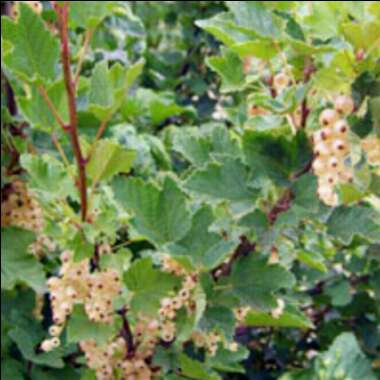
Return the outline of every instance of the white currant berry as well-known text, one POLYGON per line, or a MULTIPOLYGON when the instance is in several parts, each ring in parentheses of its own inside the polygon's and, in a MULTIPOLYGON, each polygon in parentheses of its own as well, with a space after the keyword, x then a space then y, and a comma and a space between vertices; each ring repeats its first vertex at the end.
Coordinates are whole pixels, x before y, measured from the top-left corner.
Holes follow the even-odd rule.
POLYGON ((331 152, 330 148, 329 147, 326 143, 320 142, 322 143, 318 143, 315 147, 315 153, 319 156, 325 156, 330 154, 331 152))
POLYGON ((334 106, 335 110, 339 113, 343 115, 347 115, 351 114, 354 110, 354 102, 352 98, 352 97, 345 95, 340 95, 335 99, 334 106))
POLYGON ((321 114, 319 120, 320 124, 325 127, 330 127, 338 120, 339 116, 337 112, 333 109, 325 109, 321 114))
POLYGON ((340 136, 345 135, 347 134, 349 127, 346 121, 344 120, 339 120, 334 124, 333 129, 334 133, 340 136))

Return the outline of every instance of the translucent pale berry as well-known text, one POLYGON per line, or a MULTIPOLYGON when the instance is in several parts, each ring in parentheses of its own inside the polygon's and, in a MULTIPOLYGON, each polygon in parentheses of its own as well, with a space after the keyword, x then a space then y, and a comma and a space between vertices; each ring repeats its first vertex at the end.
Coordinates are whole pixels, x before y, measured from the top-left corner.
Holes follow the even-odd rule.
POLYGON ((340 95, 335 99, 334 106, 335 110, 339 113, 343 115, 347 115, 352 113, 354 109, 354 104, 353 100, 350 96, 344 95, 340 95))
POLYGON ((339 116, 339 114, 333 109, 325 109, 321 114, 319 120, 320 124, 325 127, 330 127, 338 120, 339 116))

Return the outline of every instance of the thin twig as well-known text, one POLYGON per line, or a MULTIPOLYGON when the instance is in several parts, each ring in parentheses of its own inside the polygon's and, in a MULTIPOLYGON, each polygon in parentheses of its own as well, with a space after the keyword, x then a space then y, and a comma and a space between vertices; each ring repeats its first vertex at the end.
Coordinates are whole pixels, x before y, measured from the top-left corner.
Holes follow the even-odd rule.
POLYGON ((68 29, 69 1, 65 1, 63 6, 59 6, 56 2, 53 2, 57 14, 61 41, 61 57, 63 68, 64 79, 68 102, 70 125, 68 132, 70 136, 73 151, 77 164, 79 177, 78 182, 80 192, 81 204, 81 215, 82 221, 86 221, 87 215, 87 198, 86 175, 86 161, 83 157, 78 135, 77 124, 78 126, 75 92, 76 94, 75 84, 73 80, 70 64, 70 55, 68 29))
POLYGON ((38 90, 48 107, 56 120, 63 130, 67 131, 67 126, 59 114, 58 111, 49 96, 44 86, 40 85, 39 87, 38 85, 38 90))
POLYGON ((70 163, 63 149, 63 148, 54 132, 51 135, 51 139, 53 144, 56 148, 60 155, 66 167, 68 168, 70 167, 70 163))
POLYGON ((81 71, 85 56, 88 50, 89 45, 94 32, 94 30, 92 29, 88 29, 85 35, 84 42, 84 43, 79 53, 79 57, 77 66, 74 78, 75 85, 77 85, 79 80, 81 71))
POLYGON ((107 127, 108 123, 112 116, 112 113, 110 113, 102 122, 98 129, 94 140, 90 148, 86 159, 88 163, 90 161, 95 149, 95 147, 97 143, 103 135, 107 127))

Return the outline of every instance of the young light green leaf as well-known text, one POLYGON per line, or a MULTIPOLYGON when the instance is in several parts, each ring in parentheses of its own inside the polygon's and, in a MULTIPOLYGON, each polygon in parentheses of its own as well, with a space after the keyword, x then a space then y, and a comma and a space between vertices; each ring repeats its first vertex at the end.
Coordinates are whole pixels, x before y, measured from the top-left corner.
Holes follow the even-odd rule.
MULTIPOLYGON (((32 86, 30 94, 18 98, 18 103, 22 114, 32 127, 43 131, 49 133, 60 126, 38 90, 36 86, 32 86)), ((48 86, 46 90, 51 101, 55 107, 62 120, 67 124, 69 119, 68 115, 67 98, 63 81, 58 81, 48 86)))
POLYGON ((107 61, 102 61, 96 64, 91 78, 89 98, 89 110, 97 117, 102 120, 108 119, 121 105, 125 99, 129 89, 140 74, 144 65, 144 60, 140 60, 128 68, 125 68, 118 63, 109 68, 107 61))
POLYGON ((238 2, 234 1, 226 1, 227 5, 233 14, 237 24, 241 27, 248 29, 251 29, 261 36, 269 36, 273 38, 277 38, 281 37, 281 22, 277 17, 260 2, 254 1, 242 1, 238 2))
POLYGON ((245 78, 243 70, 243 63, 237 54, 231 50, 223 48, 221 49, 222 56, 216 56, 210 57, 205 61, 209 67, 220 75, 222 79, 222 83, 221 92, 231 92, 241 90, 245 87, 245 78))
POLYGON ((97 142, 87 167, 88 174, 95 184, 96 183, 102 180, 106 181, 111 179, 115 175, 119 173, 129 173, 136 155, 134 151, 124 149, 121 145, 111 140, 103 139, 97 142))
POLYGON ((75 1, 70 4, 70 15, 69 19, 71 24, 75 27, 79 27, 93 29, 99 24, 108 16, 112 14, 118 2, 112 1, 103 2, 101 1, 87 1, 86 3, 75 1))
POLYGON ((76 193, 74 184, 67 171, 59 161, 47 154, 39 155, 26 154, 21 157, 22 166, 27 170, 30 177, 30 187, 44 196, 45 200, 51 200, 57 198, 63 198, 76 193))
POLYGON ((27 4, 20 3, 20 15, 17 21, 13 21, 9 18, 2 18, 2 37, 13 45, 13 49, 4 56, 4 63, 9 70, 20 76, 23 80, 31 82, 36 81, 52 81, 56 78, 59 55, 59 46, 58 41, 45 26, 42 20, 27 4))

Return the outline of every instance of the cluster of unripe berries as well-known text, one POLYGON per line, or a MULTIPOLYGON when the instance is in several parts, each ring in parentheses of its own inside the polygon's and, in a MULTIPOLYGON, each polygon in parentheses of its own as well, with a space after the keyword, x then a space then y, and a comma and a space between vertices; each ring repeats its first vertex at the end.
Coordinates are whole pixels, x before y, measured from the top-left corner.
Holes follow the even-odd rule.
POLYGON ((28 190, 25 182, 17 179, 9 185, 9 192, 3 197, 1 207, 1 226, 15 226, 33 231, 37 233, 42 231, 44 223, 43 220, 43 212, 37 201, 36 201, 28 190))
POLYGON ((114 341, 104 346, 99 346, 94 340, 84 341, 79 344, 86 357, 88 367, 92 369, 96 372, 97 380, 113 380, 117 379, 128 380, 150 380, 153 378, 154 374, 148 365, 145 360, 136 355, 132 358, 126 358, 127 354, 127 348, 125 340, 122 338, 116 338, 114 341))
POLYGON ((133 332, 134 342, 133 355, 130 357, 128 353, 128 345, 125 339, 121 337, 117 337, 105 345, 99 345, 93 340, 88 340, 80 342, 80 349, 84 352, 88 367, 92 369, 96 372, 97 380, 113 380, 117 378, 124 380, 151 380, 157 374, 157 370, 151 369, 147 362, 153 355, 155 347, 159 340, 159 325, 158 321, 147 318, 141 316, 137 322, 133 332))
POLYGON ((192 298, 194 289, 197 283, 196 275, 187 273, 187 271, 176 261, 168 256, 165 256, 162 263, 163 270, 178 276, 183 277, 182 287, 174 297, 168 297, 161 300, 161 307, 159 310, 159 319, 160 323, 161 339, 166 342, 170 342, 175 339, 176 328, 175 323, 172 321, 176 319, 177 311, 185 307, 189 313, 194 312, 195 306, 194 302, 192 298))
POLYGON ((7 190, 2 198, 1 207, 1 227, 12 226, 18 227, 32 231, 36 233, 36 239, 29 248, 29 252, 38 257, 43 256, 46 251, 51 252, 55 250, 56 246, 54 242, 42 233, 44 226, 43 211, 39 204, 27 187, 26 183, 18 179, 8 185, 7 190))
MULTIPOLYGON (((50 293, 50 297, 53 313, 53 320, 54 324, 51 328, 51 331, 57 331, 61 332, 63 326, 73 310, 76 304, 83 304, 90 320, 95 322, 108 323, 112 323, 115 315, 113 305, 114 298, 120 294, 122 290, 122 285, 119 275, 116 270, 111 269, 107 269, 100 271, 90 272, 90 263, 88 259, 77 262, 74 261, 72 252, 66 251, 61 254, 62 265, 58 277, 51 277, 48 281, 48 285, 50 293)), ((40 348, 44 349, 49 348, 51 349, 56 348, 45 341, 40 348)))
POLYGON ((350 152, 349 133, 349 126, 345 119, 346 116, 353 112, 354 108, 354 104, 352 98, 348 96, 342 95, 336 98, 334 104, 334 108, 328 108, 322 111, 319 120, 322 128, 313 134, 313 138, 315 158, 313 164, 313 170, 318 178, 318 196, 324 203, 330 206, 336 206, 338 203, 338 196, 334 189, 337 184, 351 182, 353 178, 352 168, 346 164, 346 158, 350 152))

